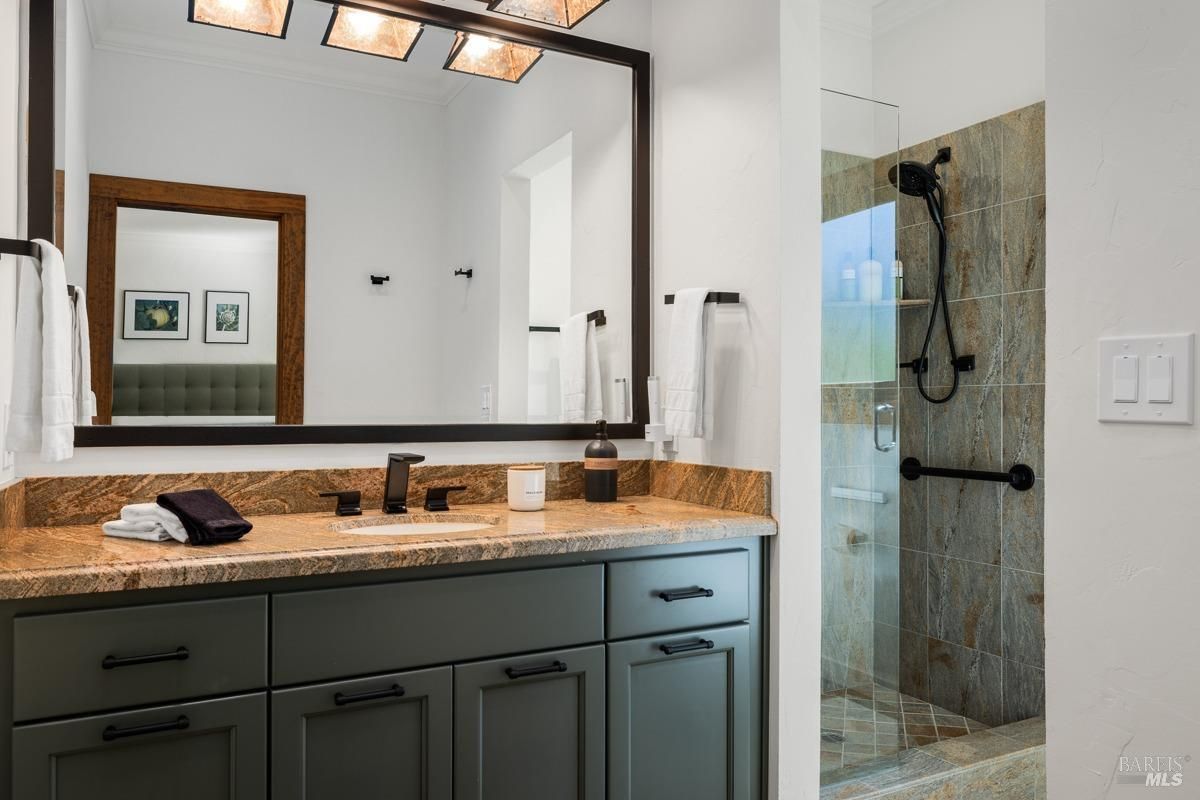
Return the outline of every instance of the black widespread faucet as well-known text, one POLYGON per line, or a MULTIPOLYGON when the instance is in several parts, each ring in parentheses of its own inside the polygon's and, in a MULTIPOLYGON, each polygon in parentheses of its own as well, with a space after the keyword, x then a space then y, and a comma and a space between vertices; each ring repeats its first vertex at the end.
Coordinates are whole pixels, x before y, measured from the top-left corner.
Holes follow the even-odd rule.
POLYGON ((402 514, 407 513, 407 496, 409 481, 410 466, 425 460, 423 455, 408 453, 395 453, 388 456, 387 472, 383 510, 386 514, 402 514))

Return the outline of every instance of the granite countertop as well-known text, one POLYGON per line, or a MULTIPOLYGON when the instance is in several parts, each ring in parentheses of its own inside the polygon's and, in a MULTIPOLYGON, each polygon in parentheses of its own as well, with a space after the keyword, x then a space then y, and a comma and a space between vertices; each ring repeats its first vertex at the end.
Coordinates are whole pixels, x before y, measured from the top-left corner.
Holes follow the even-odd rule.
POLYGON ((625 498, 615 504, 590 504, 580 500, 549 502, 542 513, 511 512, 505 504, 465 505, 443 515, 410 514, 412 521, 478 521, 493 526, 482 530, 455 533, 366 536, 334 531, 334 527, 384 517, 376 511, 359 518, 339 518, 328 512, 249 517, 255 530, 238 542, 209 547, 135 541, 102 536, 99 525, 11 528, 0 535, 0 600, 6 600, 219 583, 474 562, 771 535, 778 531, 773 518, 648 496, 625 498))

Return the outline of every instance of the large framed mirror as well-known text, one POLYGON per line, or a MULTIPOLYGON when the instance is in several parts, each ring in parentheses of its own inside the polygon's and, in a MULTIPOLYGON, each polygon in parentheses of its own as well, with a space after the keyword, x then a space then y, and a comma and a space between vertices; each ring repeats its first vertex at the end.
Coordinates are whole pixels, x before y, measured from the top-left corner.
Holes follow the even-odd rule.
POLYGON ((473 10, 480 2, 280 0, 34 0, 30 18, 30 141, 52 141, 52 155, 30 147, 30 231, 52 229, 73 283, 87 288, 98 417, 75 434, 79 446, 480 441, 587 438, 603 417, 616 437, 638 437, 649 413, 643 388, 650 369, 650 58, 647 53, 473 10))

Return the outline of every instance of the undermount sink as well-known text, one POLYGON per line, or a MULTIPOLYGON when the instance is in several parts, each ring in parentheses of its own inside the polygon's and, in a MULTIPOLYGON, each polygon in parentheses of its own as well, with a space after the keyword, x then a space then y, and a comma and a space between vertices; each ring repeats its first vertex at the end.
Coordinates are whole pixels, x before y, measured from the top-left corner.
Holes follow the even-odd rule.
POLYGON ((368 536, 393 536, 447 534, 475 531, 493 527, 497 522, 473 515, 456 516, 448 518, 440 515, 418 514, 399 518, 392 517, 378 518, 370 518, 336 523, 331 527, 335 532, 368 536))

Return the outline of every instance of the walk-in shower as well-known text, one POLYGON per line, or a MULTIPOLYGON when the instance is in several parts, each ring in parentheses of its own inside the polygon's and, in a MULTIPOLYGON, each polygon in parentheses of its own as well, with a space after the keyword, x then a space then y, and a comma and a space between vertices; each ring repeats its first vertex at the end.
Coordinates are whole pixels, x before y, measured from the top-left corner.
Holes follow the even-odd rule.
POLYGON ((954 769, 946 741, 990 730, 980 741, 994 744, 993 733, 1041 714, 1044 707, 1041 553, 1042 502, 1040 328, 1044 247, 1044 188, 1031 142, 1038 142, 1041 106, 1022 109, 900 148, 899 108, 827 90, 822 104, 822 643, 821 752, 823 797, 873 797, 889 781, 904 782, 923 770, 954 769))

